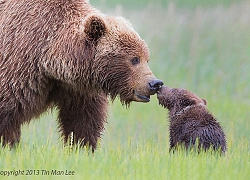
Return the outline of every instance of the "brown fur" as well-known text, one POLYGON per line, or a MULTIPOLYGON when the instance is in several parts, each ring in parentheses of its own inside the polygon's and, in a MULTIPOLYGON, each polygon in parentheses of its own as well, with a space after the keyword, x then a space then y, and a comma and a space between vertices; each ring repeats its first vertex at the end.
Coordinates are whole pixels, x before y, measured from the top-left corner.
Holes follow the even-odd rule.
POLYGON ((0 13, 3 9, 5 4, 5 0, 0 0, 0 13))
POLYGON ((226 150, 226 142, 224 133, 220 125, 206 107, 206 101, 200 98, 193 93, 184 89, 170 88, 166 87, 162 87, 157 96, 160 104, 169 110, 170 128, 170 150, 174 148, 179 144, 183 144, 187 148, 195 145, 197 139, 198 137, 198 149, 202 148, 206 150, 211 147, 215 150, 221 149, 224 154, 226 150))
POLYGON ((131 101, 149 102, 149 96, 154 94, 163 83, 156 79, 147 64, 149 57, 149 51, 145 43, 124 18, 109 16, 104 15, 90 5, 87 0, 74 0, 70 1, 62 0, 45 1, 41 0, 8 0, 1 5, 0 18, 0 122, 0 135, 3 139, 3 144, 14 144, 20 140, 20 130, 22 123, 30 121, 32 117, 37 117, 43 112, 50 107, 56 106, 59 111, 58 121, 61 132, 66 142, 71 131, 75 135, 75 142, 80 141, 82 145, 89 144, 94 149, 104 127, 107 115, 108 95, 113 99, 119 96, 122 104, 129 105, 131 101), (139 58, 138 64, 132 61, 135 56, 139 58))

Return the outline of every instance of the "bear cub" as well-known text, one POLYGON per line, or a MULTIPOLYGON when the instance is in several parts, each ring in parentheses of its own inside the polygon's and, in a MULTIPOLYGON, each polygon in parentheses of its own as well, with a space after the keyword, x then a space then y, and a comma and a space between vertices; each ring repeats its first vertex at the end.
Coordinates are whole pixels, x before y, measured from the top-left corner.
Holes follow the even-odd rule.
POLYGON ((170 128, 170 151, 177 147, 177 145, 184 145, 185 148, 195 147, 195 143, 198 148, 198 153, 200 149, 208 150, 210 147, 215 151, 220 151, 224 154, 226 151, 226 144, 225 135, 220 125, 210 112, 208 110, 206 106, 206 100, 200 98, 196 95, 188 90, 176 88, 171 88, 163 86, 159 92, 157 93, 157 97, 160 105, 169 110, 170 128))

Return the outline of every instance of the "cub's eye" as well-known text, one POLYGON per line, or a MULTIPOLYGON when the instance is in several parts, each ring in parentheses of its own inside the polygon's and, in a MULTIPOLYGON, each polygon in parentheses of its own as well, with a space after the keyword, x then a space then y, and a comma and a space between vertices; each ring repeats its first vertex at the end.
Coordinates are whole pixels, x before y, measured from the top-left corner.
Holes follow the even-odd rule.
POLYGON ((140 63, 140 59, 138 57, 134 57, 131 61, 132 64, 135 65, 140 63))

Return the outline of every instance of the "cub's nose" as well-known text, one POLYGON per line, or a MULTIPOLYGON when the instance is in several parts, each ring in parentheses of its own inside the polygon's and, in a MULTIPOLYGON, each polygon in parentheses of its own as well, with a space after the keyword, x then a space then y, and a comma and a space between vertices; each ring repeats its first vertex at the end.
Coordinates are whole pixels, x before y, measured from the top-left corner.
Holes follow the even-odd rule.
POLYGON ((150 90, 156 92, 160 90, 164 83, 160 80, 156 79, 154 81, 153 79, 150 83, 149 81, 149 86, 150 90))

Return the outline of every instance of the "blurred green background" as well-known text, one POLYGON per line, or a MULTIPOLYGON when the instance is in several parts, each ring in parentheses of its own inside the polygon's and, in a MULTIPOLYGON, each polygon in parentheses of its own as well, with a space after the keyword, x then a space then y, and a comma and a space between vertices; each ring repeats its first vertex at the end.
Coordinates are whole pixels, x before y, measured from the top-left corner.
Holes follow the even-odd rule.
POLYGON ((214 6, 219 5, 227 6, 233 3, 237 3, 242 1, 244 0, 135 0, 137 1, 129 0, 90 0, 90 2, 92 5, 104 7, 112 8, 118 5, 120 5, 127 9, 133 9, 144 8, 148 6, 155 5, 161 6, 163 7, 167 7, 170 3, 174 3, 178 8, 195 8, 199 6, 206 7, 210 7, 214 6))

